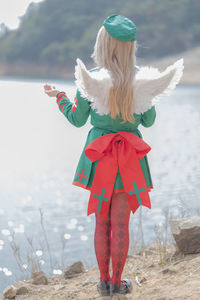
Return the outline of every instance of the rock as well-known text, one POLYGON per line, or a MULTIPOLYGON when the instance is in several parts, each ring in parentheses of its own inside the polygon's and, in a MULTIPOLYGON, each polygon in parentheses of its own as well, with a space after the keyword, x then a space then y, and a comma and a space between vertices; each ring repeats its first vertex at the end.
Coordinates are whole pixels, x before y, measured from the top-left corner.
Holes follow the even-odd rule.
POLYGON ((163 274, 170 273, 170 269, 168 268, 167 268, 163 270, 162 271, 163 274))
POLYGON ((21 287, 17 288, 17 290, 16 294, 19 295, 23 295, 28 294, 30 290, 29 289, 27 286, 23 285, 24 286, 19 286, 21 287))
POLYGON ((30 282, 33 284, 38 285, 46 285, 48 284, 48 280, 46 276, 43 271, 39 271, 37 272, 33 272, 31 278, 30 282))
POLYGON ((93 285, 98 283, 99 279, 99 277, 95 276, 89 276, 82 284, 82 286, 86 286, 92 284, 93 284, 93 285))
POLYGON ((54 286, 55 291, 61 290, 61 289, 65 288, 65 286, 61 284, 58 284, 54 286))
POLYGON ((163 275, 164 274, 168 274, 166 273, 171 274, 175 274, 176 272, 176 271, 169 268, 166 268, 162 270, 163 275))
POLYGON ((19 295, 24 295, 30 292, 31 291, 31 287, 28 285, 26 281, 18 281, 18 282, 14 284, 15 288, 17 289, 16 294, 19 295))
POLYGON ((64 276, 67 280, 67 278, 71 278, 76 276, 80 274, 85 272, 84 266, 82 262, 81 261, 77 261, 79 262, 76 262, 69 266, 64 272, 64 276))
POLYGON ((175 240, 178 248, 181 253, 187 254, 191 254, 200 253, 200 216, 191 216, 193 217, 174 219, 170 220, 170 224, 172 233, 175 240))
POLYGON ((3 296, 7 299, 13 299, 17 296, 16 295, 17 290, 15 286, 11 285, 7 287, 3 292, 3 296))

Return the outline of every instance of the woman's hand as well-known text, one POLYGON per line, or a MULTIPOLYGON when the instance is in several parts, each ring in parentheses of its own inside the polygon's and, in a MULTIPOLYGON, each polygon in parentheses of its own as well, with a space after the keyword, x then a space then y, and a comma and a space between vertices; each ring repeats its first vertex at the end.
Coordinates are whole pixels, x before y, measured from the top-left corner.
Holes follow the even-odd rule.
POLYGON ((48 96, 52 97, 56 97, 56 95, 61 91, 59 91, 54 87, 56 86, 50 87, 52 86, 47 84, 45 85, 44 86, 44 91, 48 96))

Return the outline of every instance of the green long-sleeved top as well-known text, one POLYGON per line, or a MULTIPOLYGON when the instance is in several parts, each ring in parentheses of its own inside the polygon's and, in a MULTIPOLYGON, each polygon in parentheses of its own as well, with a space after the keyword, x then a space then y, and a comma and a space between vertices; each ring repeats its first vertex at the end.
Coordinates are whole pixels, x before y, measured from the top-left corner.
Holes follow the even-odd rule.
POLYGON ((86 99, 81 97, 80 93, 77 89, 76 98, 75 98, 77 102, 75 111, 72 111, 73 103, 66 97, 62 97, 59 103, 59 109, 73 126, 79 127, 83 126, 87 121, 90 114, 91 116, 91 124, 95 127, 110 130, 115 132, 115 130, 120 131, 134 131, 141 123, 145 127, 149 127, 153 125, 156 115, 155 106, 154 106, 143 114, 134 114, 135 123, 131 123, 129 122, 123 123, 121 118, 112 119, 109 115, 99 115, 95 110, 91 109, 90 102, 86 99))
MULTIPOLYGON (((72 125, 79 127, 83 126, 87 121, 89 116, 91 117, 90 121, 93 128, 89 131, 85 146, 82 152, 77 168, 74 178, 73 183, 74 184, 82 187, 88 189, 92 186, 93 179, 95 174, 96 167, 98 162, 97 161, 93 163, 86 157, 84 151, 88 144, 97 138, 103 135, 120 131, 125 131, 132 132, 141 138, 142 138, 142 135, 138 128, 140 124, 146 127, 152 126, 155 120, 156 116, 155 106, 152 106, 152 108, 142 114, 134 114, 135 122, 133 123, 128 122, 122 123, 122 119, 118 116, 116 119, 112 119, 109 115, 99 115, 96 111, 91 108, 90 103, 87 99, 81 97, 80 93, 77 89, 75 100, 73 104, 65 94, 60 93, 57 98, 58 105, 60 110, 72 125), (84 174, 84 177, 80 177, 80 174, 84 174)), ((144 158, 140 160, 140 163, 146 182, 148 189, 152 188, 152 181, 149 167, 147 157, 146 155, 144 158)), ((115 183, 114 190, 115 191, 123 190, 123 185, 119 171, 118 172, 115 183)))

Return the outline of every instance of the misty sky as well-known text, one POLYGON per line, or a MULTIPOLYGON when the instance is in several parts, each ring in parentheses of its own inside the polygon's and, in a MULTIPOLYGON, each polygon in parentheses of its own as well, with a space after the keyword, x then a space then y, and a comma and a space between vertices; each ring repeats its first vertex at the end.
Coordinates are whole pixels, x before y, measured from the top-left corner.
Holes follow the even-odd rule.
POLYGON ((18 27, 19 23, 19 21, 18 17, 24 15, 25 12, 30 3, 33 2, 35 3, 43 1, 44 0, 0 0, 0 24, 3 23, 5 23, 7 27, 11 28, 9 29, 14 29, 18 27))

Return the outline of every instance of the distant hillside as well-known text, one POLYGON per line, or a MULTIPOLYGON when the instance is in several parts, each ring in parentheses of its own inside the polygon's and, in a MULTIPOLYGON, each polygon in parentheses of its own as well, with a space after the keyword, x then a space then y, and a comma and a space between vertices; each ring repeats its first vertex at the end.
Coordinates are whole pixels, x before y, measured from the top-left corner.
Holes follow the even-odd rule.
POLYGON ((29 7, 26 14, 22 17, 20 29, 12 31, 4 30, 4 34, 0 34, 0 63, 14 63, 18 62, 50 65, 50 64, 65 65, 69 68, 73 66, 75 58, 80 57, 87 62, 91 61, 90 56, 92 52, 97 32, 105 18, 110 15, 116 13, 125 15, 130 18, 137 24, 138 30, 138 56, 143 57, 159 58, 169 55, 173 55, 190 49, 200 44, 200 26, 199 22, 200 10, 200 0, 178 0, 174 1, 170 0, 161 1, 153 0, 145 0, 141 1, 135 0, 117 0, 113 1, 101 0, 97 1, 91 0, 47 0, 37 4, 32 3, 29 7))
POLYGON ((200 85, 200 47, 198 47, 194 49, 186 52, 177 54, 178 55, 169 56, 159 60, 150 62, 148 63, 152 65, 159 68, 159 70, 162 70, 169 65, 173 63, 178 59, 183 58, 184 60, 184 69, 183 76, 181 80, 182 85, 183 84, 196 84, 200 85))

